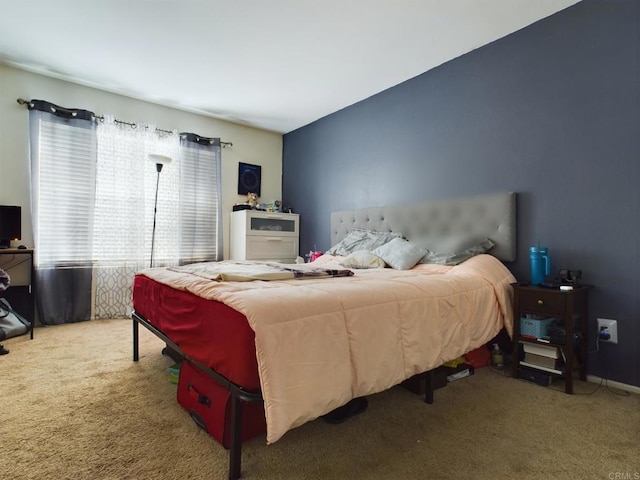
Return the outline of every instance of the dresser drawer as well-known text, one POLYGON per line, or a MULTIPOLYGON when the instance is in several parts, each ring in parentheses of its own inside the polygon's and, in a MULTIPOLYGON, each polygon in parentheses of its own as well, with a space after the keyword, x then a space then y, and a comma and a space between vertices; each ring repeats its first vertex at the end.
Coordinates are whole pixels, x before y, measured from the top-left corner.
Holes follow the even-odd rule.
POLYGON ((268 214, 260 217, 249 217, 248 231, 246 232, 252 235, 263 235, 267 236, 275 234, 286 236, 298 236, 298 220, 297 216, 289 215, 285 217, 276 214, 270 215, 268 214))
POLYGON ((299 237, 299 215, 295 214, 275 213, 250 210, 233 212, 231 217, 232 227, 236 230, 238 234, 247 235, 280 236, 299 237))
POLYGON ((298 255, 299 249, 298 243, 298 238, 275 236, 255 236, 251 235, 246 237, 246 259, 253 260, 274 260, 293 263, 298 255))
POLYGON ((544 290, 536 291, 529 291, 520 289, 519 294, 519 307, 522 312, 528 313, 560 316, 564 315, 566 306, 565 297, 563 294, 550 291, 546 292, 544 290))

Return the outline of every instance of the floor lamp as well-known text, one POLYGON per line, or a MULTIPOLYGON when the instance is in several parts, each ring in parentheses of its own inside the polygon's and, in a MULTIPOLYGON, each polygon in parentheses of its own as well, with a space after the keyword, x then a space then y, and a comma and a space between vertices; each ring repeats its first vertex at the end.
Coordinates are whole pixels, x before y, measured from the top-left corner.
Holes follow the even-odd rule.
MULTIPOLYGON (((151 248, 150 267, 153 267, 155 236, 156 226, 157 208, 159 184, 160 174, 163 168, 163 166, 169 164, 172 160, 171 158, 163 155, 155 154, 149 154, 148 156, 149 160, 155 163, 157 174, 155 195, 153 224, 151 248)), ((162 354, 167 355, 178 363, 183 360, 181 355, 167 344, 162 350, 162 354)))
POLYGON ((172 160, 171 158, 163 155, 155 154, 148 154, 148 159, 155 163, 156 167, 157 175, 154 206, 153 224, 152 237, 151 249, 150 262, 150 267, 153 267, 154 250, 155 240, 156 225, 157 209, 158 195, 160 174, 164 165, 169 164, 172 160))

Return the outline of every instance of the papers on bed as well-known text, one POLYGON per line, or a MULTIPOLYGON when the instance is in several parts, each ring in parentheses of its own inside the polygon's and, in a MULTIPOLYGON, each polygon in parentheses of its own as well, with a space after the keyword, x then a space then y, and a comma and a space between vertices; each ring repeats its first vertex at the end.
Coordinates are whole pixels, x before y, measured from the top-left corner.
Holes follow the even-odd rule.
POLYGON ((339 269, 321 268, 315 265, 307 264, 283 264, 245 261, 221 261, 195 264, 178 267, 171 267, 167 269, 180 273, 186 273, 215 281, 231 281, 240 282, 261 280, 267 281, 312 278, 324 278, 354 276, 353 271, 346 269, 339 269))

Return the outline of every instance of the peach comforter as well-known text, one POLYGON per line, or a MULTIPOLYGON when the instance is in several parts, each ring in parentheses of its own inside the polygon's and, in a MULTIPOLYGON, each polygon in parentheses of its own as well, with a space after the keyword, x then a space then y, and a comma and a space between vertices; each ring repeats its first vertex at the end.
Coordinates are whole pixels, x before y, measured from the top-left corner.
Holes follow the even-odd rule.
MULTIPOLYGON (((355 270, 352 277, 273 281, 233 282, 216 282, 196 276, 160 268, 147 269, 141 273, 157 281, 202 297, 222 302, 245 315, 255 334, 256 350, 267 424, 267 443, 275 442, 290 429, 321 416, 354 398, 383 391, 418 373, 432 369, 489 341, 504 326, 511 335, 513 322, 510 284, 516 280, 498 259, 488 255, 479 255, 457 266, 419 265, 408 271, 388 269, 355 270)), ((324 255, 313 264, 329 268, 343 268, 337 263, 340 258, 324 255)))

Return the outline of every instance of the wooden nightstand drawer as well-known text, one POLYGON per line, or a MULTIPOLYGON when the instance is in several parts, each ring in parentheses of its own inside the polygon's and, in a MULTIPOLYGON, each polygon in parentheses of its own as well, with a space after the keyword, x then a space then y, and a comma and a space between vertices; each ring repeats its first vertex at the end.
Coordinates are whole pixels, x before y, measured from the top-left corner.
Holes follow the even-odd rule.
POLYGON ((535 314, 555 315, 557 316, 565 314, 565 296, 552 291, 547 292, 543 290, 538 292, 522 290, 519 293, 520 310, 524 312, 535 314))

